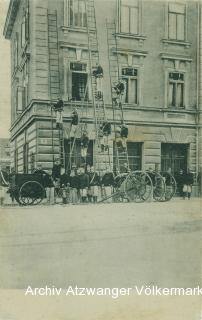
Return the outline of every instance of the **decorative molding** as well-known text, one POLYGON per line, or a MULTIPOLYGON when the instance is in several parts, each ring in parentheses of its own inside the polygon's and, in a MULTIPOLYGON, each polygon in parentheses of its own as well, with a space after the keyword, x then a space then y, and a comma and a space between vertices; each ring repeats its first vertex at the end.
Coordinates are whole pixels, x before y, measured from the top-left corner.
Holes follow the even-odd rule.
MULTIPOLYGON (((78 50, 76 49, 81 49, 87 51, 88 51, 88 46, 87 48, 86 44, 70 43, 69 43, 63 41, 59 41, 59 46, 62 48, 74 49, 78 50)), ((94 50, 92 51, 96 51, 98 50, 94 50)))
POLYGON ((176 45, 183 46, 187 48, 189 48, 191 45, 191 43, 186 41, 174 40, 166 39, 162 39, 162 41, 166 46, 169 45, 176 45))
POLYGON ((118 48, 116 51, 116 48, 112 48, 112 53, 116 53, 121 54, 129 55, 129 54, 133 56, 146 57, 148 53, 148 51, 136 50, 132 49, 128 49, 118 48))
POLYGON ((162 53, 160 53, 160 57, 165 60, 176 60, 188 62, 192 62, 193 58, 192 60, 191 56, 188 56, 176 54, 162 53))

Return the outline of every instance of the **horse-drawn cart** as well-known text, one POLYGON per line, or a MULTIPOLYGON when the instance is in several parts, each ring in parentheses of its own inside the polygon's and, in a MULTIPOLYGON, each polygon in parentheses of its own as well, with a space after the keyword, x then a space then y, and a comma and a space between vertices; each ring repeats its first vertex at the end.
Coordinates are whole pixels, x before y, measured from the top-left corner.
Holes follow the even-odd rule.
POLYGON ((44 178, 43 174, 27 174, 21 173, 23 174, 14 174, 12 177, 10 184, 10 192, 14 194, 13 195, 16 201, 21 205, 35 205, 40 203, 45 197, 44 178))

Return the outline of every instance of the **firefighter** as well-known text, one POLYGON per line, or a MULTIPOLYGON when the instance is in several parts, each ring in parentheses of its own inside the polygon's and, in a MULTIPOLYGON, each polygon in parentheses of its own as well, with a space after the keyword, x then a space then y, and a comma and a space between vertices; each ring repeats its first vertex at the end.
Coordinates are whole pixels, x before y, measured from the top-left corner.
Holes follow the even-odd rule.
POLYGON ((87 155, 88 146, 89 142, 89 138, 88 135, 86 131, 84 131, 81 137, 81 157, 84 159, 86 159, 87 155))
POLYGON ((54 110, 56 114, 56 128, 58 129, 62 129, 63 127, 63 113, 64 105, 63 101, 59 96, 58 99, 56 103, 56 104, 53 105, 54 110))
POLYGON ((79 200, 78 196, 79 186, 79 180, 78 176, 76 172, 76 167, 73 167, 73 165, 70 173, 70 202, 71 204, 75 204, 78 203, 78 198, 79 200))
POLYGON ((52 172, 50 168, 47 172, 47 173, 44 177, 44 187, 46 191, 46 193, 47 203, 53 205, 51 204, 55 204, 55 183, 52 176, 52 172))
POLYGON ((122 125, 117 127, 115 132, 116 142, 118 147, 120 147, 122 152, 126 152, 127 146, 128 130, 128 126, 126 124, 122 124, 122 125))
POLYGON ((102 69, 101 65, 97 64, 95 69, 93 71, 93 75, 96 79, 97 94, 96 95, 97 99, 101 100, 103 97, 102 83, 103 75, 103 67, 102 69))
POLYGON ((70 134, 70 138, 74 138, 78 127, 79 122, 79 118, 78 113, 76 108, 74 108, 72 113, 71 116, 71 125, 70 134))
POLYGON ((110 198, 106 201, 108 202, 110 202, 112 201, 112 197, 111 199, 110 197, 112 193, 112 190, 114 182, 114 177, 113 172, 109 169, 111 168, 107 168, 102 178, 101 183, 103 190, 103 195, 105 199, 105 197, 109 197, 110 198))
POLYGON ((190 200, 192 191, 192 186, 194 182, 194 176, 192 172, 191 172, 189 168, 188 167, 187 172, 184 173, 184 177, 183 194, 183 199, 185 199, 187 195, 188 197, 189 201, 190 200))
POLYGON ((101 152, 107 151, 109 149, 108 140, 109 136, 111 133, 111 123, 107 121, 103 122, 103 123, 100 128, 100 136, 101 152))
POLYGON ((85 171, 84 167, 81 167, 79 171, 78 180, 79 191, 81 199, 81 202, 84 203, 87 201, 87 192, 89 185, 89 177, 85 172, 85 171))
POLYGON ((54 182, 55 190, 56 195, 58 195, 60 187, 60 182, 61 170, 61 166, 60 159, 58 158, 56 158, 52 169, 52 177, 54 182))
POLYGON ((125 81, 121 80, 114 86, 115 93, 116 91, 117 96, 123 95, 124 94, 125 86, 124 82, 125 81))
POLYGON ((96 172, 93 166, 91 166, 90 171, 89 180, 89 184, 90 194, 92 198, 94 203, 97 203, 97 199, 99 195, 100 178, 99 174, 96 172))
POLYGON ((60 187, 62 191, 62 196, 63 204, 66 204, 70 202, 70 179, 69 175, 65 172, 65 168, 62 167, 61 170, 60 183, 60 187))

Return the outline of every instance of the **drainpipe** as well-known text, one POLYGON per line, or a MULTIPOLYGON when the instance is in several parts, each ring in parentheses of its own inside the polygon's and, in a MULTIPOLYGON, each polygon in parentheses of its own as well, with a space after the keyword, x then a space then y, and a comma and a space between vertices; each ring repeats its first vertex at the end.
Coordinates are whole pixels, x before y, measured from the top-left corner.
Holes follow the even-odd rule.
POLYGON ((197 85, 196 89, 197 93, 196 98, 197 99, 196 106, 196 177, 198 176, 199 170, 199 159, 200 155, 199 146, 199 121, 200 101, 199 95, 200 89, 200 59, 200 33, 201 35, 200 29, 201 25, 200 24, 200 0, 199 0, 197 4, 197 46, 197 59, 196 78, 197 82, 196 80, 197 85))

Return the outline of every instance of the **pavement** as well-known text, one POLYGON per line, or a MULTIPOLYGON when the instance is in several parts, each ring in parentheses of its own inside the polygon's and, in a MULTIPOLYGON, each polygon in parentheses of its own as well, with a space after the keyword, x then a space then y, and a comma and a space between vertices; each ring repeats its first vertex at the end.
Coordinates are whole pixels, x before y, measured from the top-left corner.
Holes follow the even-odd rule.
POLYGON ((137 204, 129 203, 89 205, 63 205, 48 206, 44 205, 32 207, 4 207, 0 213, 0 286, 1 290, 0 319, 39 319, 71 319, 156 319, 189 320, 200 319, 201 313, 201 297, 124 297, 115 301, 108 297, 56 297, 25 297, 24 293, 27 286, 36 287, 54 286, 64 288, 69 286, 90 287, 110 287, 127 288, 133 286, 183 287, 183 288, 201 286, 201 226, 201 203, 199 199, 183 200, 176 198, 168 202, 163 203, 151 202, 137 204), (29 309, 34 311, 30 314, 25 307, 23 312, 21 307, 16 308, 16 300, 19 306, 24 306, 25 301, 30 305, 29 309), (50 311, 45 311, 48 304, 50 311))

